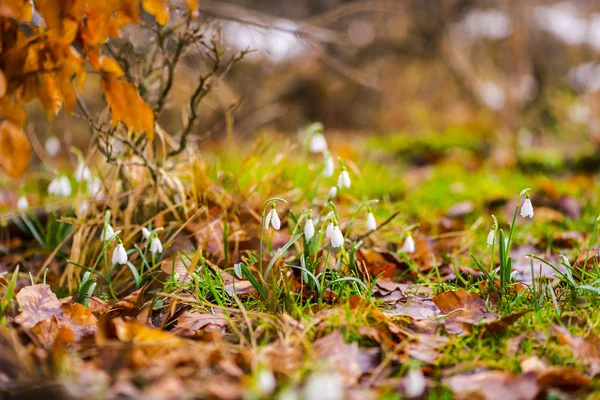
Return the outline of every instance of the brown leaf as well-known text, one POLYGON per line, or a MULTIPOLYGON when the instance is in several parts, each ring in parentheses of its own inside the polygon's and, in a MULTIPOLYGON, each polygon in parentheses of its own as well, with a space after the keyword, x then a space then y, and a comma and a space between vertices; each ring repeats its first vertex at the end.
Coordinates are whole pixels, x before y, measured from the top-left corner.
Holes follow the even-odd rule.
POLYGON ((5 75, 3 71, 1 69, 0 72, 0 98, 4 97, 6 93, 7 87, 7 83, 5 75))
POLYGON ((521 362, 521 370, 525 373, 534 373, 537 377, 539 385, 545 389, 557 388, 563 391, 571 391, 578 390, 591 384, 591 379, 583 374, 577 368, 566 366, 548 366, 547 363, 535 356, 533 356, 526 359, 521 362))
POLYGON ((485 313, 486 311, 485 301, 476 293, 466 291, 462 289, 459 289, 455 291, 444 292, 433 298, 433 302, 439 307, 443 314, 447 314, 457 310, 468 310, 477 313, 485 313))
POLYGON ((227 319, 221 314, 199 313, 194 313, 186 311, 178 318, 177 325, 174 332, 183 336, 195 336, 198 332, 203 330, 210 331, 221 331, 228 323, 227 319))
POLYGON ((345 342, 340 331, 334 331, 328 335, 319 339, 313 343, 313 347, 317 352, 320 358, 324 359, 331 363, 343 377, 347 384, 356 384, 361 375, 376 367, 378 363, 377 359, 377 355, 371 354, 364 349, 359 348, 358 343, 354 342, 349 344, 345 342))
POLYGON ((31 329, 40 322, 45 320, 49 320, 53 317, 60 317, 64 313, 56 296, 51 290, 50 286, 45 284, 24 287, 18 292, 16 296, 17 301, 23 312, 16 317, 15 321, 25 328, 31 329))
POLYGON ((471 374, 463 374, 444 379, 444 383, 450 387, 454 393, 464 399, 503 400, 531 400, 535 399, 539 391, 536 378, 534 374, 524 374, 520 376, 516 376, 508 372, 500 371, 487 371, 471 374))
POLYGON ((385 313, 389 315, 399 315, 408 316, 415 320, 424 320, 439 315, 440 311, 436 304, 429 299, 422 299, 415 296, 411 296, 407 300, 405 304, 397 305, 393 311, 385 313))
POLYGON ((381 277, 389 279, 392 275, 397 265, 394 263, 389 261, 379 253, 373 250, 359 249, 356 254, 356 259, 358 262, 362 262, 370 276, 373 277, 381 276, 381 277))
POLYGON ((98 329, 96 317, 92 314, 91 310, 83 305, 78 303, 66 303, 62 305, 62 307, 64 313, 64 317, 61 321, 61 323, 67 326, 73 333, 75 341, 81 339, 82 337, 95 334, 98 329))
POLYGON ((18 178, 23 174, 29 163, 31 150, 29 141, 22 129, 21 129, 12 122, 8 120, 3 120, 0 124, 0 167, 10 176, 14 178, 18 178))

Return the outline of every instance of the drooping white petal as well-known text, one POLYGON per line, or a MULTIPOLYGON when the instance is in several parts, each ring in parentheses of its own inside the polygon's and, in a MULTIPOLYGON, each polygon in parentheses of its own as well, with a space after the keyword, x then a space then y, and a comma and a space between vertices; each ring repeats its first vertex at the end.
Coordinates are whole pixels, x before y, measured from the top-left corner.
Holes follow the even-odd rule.
POLYGON ((22 212, 28 210, 29 206, 29 204, 27 198, 23 195, 21 196, 20 196, 17 202, 17 209, 22 212))
POLYGON ((488 247, 493 245, 495 238, 495 229, 491 229, 487 237, 487 245, 488 247))
POLYGON ((367 229, 370 231, 374 231, 377 227, 376 221, 374 216, 373 213, 369 212, 367 216, 367 229))
POLYGON ((162 244, 159 238, 155 236, 154 236, 151 242, 150 248, 150 252, 154 254, 163 252, 162 244))
POLYGON ((337 184, 338 188, 342 189, 343 187, 350 188, 351 184, 351 182, 349 174, 347 170, 343 170, 339 175, 337 184))
POLYGON ((114 264, 118 264, 123 265, 127 263, 127 253, 122 243, 119 243, 115 249, 112 256, 112 263, 114 264))
POLYGON ((272 393, 275 389, 277 384, 276 379, 273 373, 270 370, 262 369, 258 375, 257 384, 258 390, 263 394, 268 394, 272 393))
POLYGON ((86 216, 89 210, 89 203, 86 201, 81 201, 79 204, 77 212, 77 215, 81 217, 86 216))
POLYGON ((419 368, 412 368, 407 374, 403 380, 404 385, 405 395, 409 398, 413 398, 420 397, 424 392, 426 387, 426 383, 425 378, 421 369, 419 368))
POLYGON ((149 239, 150 235, 150 231, 145 227, 144 226, 141 230, 143 237, 145 240, 149 239))
POLYGON ((279 230, 281 226, 281 222, 276 210, 276 209, 273 208, 271 212, 272 212, 271 223, 273 227, 275 230, 279 230))
POLYGON ((57 186, 57 190, 56 194, 60 196, 67 197, 71 195, 72 191, 71 184, 69 180, 66 176, 63 176, 59 178, 57 186))
POLYGON ((87 182, 88 193, 96 200, 102 200, 104 197, 104 191, 101 180, 97 177, 91 177, 87 182))
POLYGON ((327 142, 323 134, 319 133, 314 133, 316 134, 313 134, 310 140, 310 151, 314 153, 321 153, 327 150, 327 142))
POLYGON ((314 225, 312 220, 310 217, 306 222, 304 228, 304 232, 305 238, 307 242, 311 240, 314 235, 315 231, 314 225))
POLYGON ((54 178, 50 183, 48 187, 48 194, 53 195, 57 195, 59 182, 58 177, 56 178, 54 178))
POLYGON ((79 162, 75 173, 75 179, 78 183, 79 182, 86 180, 86 181, 90 179, 91 178, 91 174, 90 170, 83 162, 79 162))
POLYGON ((329 191, 328 194, 328 198, 331 199, 335 198, 337 194, 338 189, 337 186, 332 186, 329 191))
POLYGON ((401 249, 399 250, 405 253, 413 253, 415 250, 415 243, 413 238, 410 234, 409 236, 407 236, 403 245, 401 249))
POLYGON ((344 383, 341 377, 337 373, 324 372, 311 376, 307 381, 302 394, 302 398, 308 400, 318 400, 322 399, 333 400, 343 400, 345 396, 344 387, 344 383))
POLYGON ((101 240, 104 242, 109 240, 115 233, 113 228, 111 224, 107 224, 105 230, 104 228, 101 234, 101 240))
POLYGON ((332 235, 334 230, 334 226, 333 222, 330 222, 327 227, 326 230, 326 238, 329 239, 330 239, 332 235))
POLYGON ((60 150, 61 146, 61 144, 58 138, 54 136, 50 136, 46 141, 44 145, 45 149, 51 157, 53 157, 57 155, 60 150))
POLYGON ((534 212, 532 204, 530 199, 526 198, 522 204, 520 213, 521 217, 528 217, 533 218, 534 214, 534 212))
POLYGON ((271 221, 272 215, 272 211, 274 210, 272 210, 268 212, 265 218, 265 223, 264 228, 267 229, 269 228, 271 221))
POLYGON ((325 163, 323 171, 323 176, 327 178, 332 176, 335 170, 335 167, 333 159, 331 156, 326 156, 324 163, 325 163))
POLYGON ((332 233, 331 237, 331 241, 332 247, 336 248, 341 247, 344 243, 344 238, 339 226, 335 226, 332 233))

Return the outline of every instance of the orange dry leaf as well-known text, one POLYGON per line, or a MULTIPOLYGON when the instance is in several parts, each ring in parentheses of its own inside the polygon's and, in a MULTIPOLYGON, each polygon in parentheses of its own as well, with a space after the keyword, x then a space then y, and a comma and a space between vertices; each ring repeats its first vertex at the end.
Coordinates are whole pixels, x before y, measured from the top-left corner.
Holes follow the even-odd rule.
POLYGON ((14 178, 20 177, 25 170, 29 162, 31 149, 29 141, 21 128, 17 126, 12 122, 8 120, 3 120, 0 124, 0 167, 10 176, 14 178))
POLYGON ((185 0, 186 4, 190 11, 192 16, 194 18, 198 16, 198 9, 199 7, 198 0, 185 0))
POLYGON ((154 138, 154 115, 151 108, 145 103, 131 83, 118 79, 115 75, 109 74, 105 74, 102 79, 102 89, 105 94, 112 113, 112 122, 115 126, 120 120, 130 129, 140 132, 145 132, 151 142, 154 138))
POLYGON ((142 0, 142 5, 144 10, 156 18, 157 23, 161 25, 165 25, 169 17, 168 0, 142 0))
POLYGON ((5 93, 6 95, 7 83, 6 78, 3 72, 3 71, 0 70, 0 98, 4 97, 5 93))
POLYGON ((32 15, 32 6, 29 0, 2 0, 0 3, 0 16, 3 17, 14 18, 23 21, 30 22, 32 15))

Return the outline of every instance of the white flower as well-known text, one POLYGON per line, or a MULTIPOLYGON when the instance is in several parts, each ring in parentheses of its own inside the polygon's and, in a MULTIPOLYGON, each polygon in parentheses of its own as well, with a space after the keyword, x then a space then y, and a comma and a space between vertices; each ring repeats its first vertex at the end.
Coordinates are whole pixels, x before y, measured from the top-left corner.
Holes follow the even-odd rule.
POLYGON ((323 171, 323 176, 327 178, 332 176, 334 172, 335 168, 334 162, 332 157, 330 155, 326 155, 324 161, 325 165, 323 171))
POLYGON ((341 189, 344 187, 350 188, 351 184, 349 173, 344 168, 340 174, 338 178, 337 186, 341 189))
POLYGON ((98 200, 102 200, 104 197, 104 192, 101 180, 97 177, 92 177, 88 179, 87 184, 88 193, 95 199, 98 200))
POLYGON ((308 379, 304 388, 302 398, 306 400, 343 400, 345 396, 342 378, 337 373, 322 373, 313 375, 308 379))
POLYGON ((61 147, 61 144, 58 138, 54 136, 50 136, 46 141, 44 145, 45 149, 50 156, 52 157, 56 156, 59 152, 61 147))
POLYGON ((321 153, 326 151, 327 149, 327 142, 323 134, 321 133, 316 133, 311 136, 310 143, 310 151, 314 153, 321 153))
POLYGON ((330 239, 332 235, 334 230, 334 226, 333 222, 330 222, 327 227, 326 230, 326 238, 329 239, 330 239))
POLYGON ((142 234, 144 239, 149 239, 150 235, 150 231, 145 227, 144 226, 141 230, 142 234))
POLYGON ((314 225, 312 220, 313 219, 309 217, 306 222, 304 226, 304 233, 306 240, 306 241, 310 241, 314 235, 315 231, 314 225))
POLYGON ((334 248, 336 248, 341 247, 344 243, 344 238, 339 226, 335 226, 332 233, 331 238, 331 243, 334 248))
POLYGON ((150 249, 150 251, 152 254, 161 253, 163 252, 162 244, 160 240, 157 236, 154 236, 151 242, 150 249))
POLYGON ((118 264, 116 263, 123 265, 127 263, 127 259, 128 259, 127 253, 122 243, 119 243, 115 249, 112 256, 112 263, 114 264, 118 264))
POLYGON ((103 230, 101 234, 101 240, 104 242, 108 241, 113 235, 114 237, 115 232, 111 224, 107 224, 105 229, 104 227, 103 230))
POLYGON ((520 213, 521 217, 528 217, 533 218, 534 214, 534 212, 532 204, 530 199, 526 198, 523 203, 521 209, 520 213))
POLYGON ((67 197, 71 195, 71 185, 69 179, 65 176, 58 176, 53 179, 48 187, 48 193, 52 195, 61 196, 67 197))
POLYGON ((276 386, 276 380, 274 375, 271 371, 263 369, 259 372, 257 382, 257 386, 259 391, 263 394, 268 394, 273 392, 276 386))
POLYGON ((80 216, 86 216, 89 210, 89 203, 86 201, 81 201, 78 208, 78 215, 80 216))
POLYGON ((337 194, 338 189, 337 186, 332 186, 329 191, 328 194, 328 198, 331 199, 335 198, 337 194))
POLYGON ((86 180, 86 181, 91 179, 91 174, 90 169, 86 166, 85 165, 83 161, 79 161, 75 174, 75 179, 78 183, 79 182, 86 180))
POLYGON ((275 208, 272 208, 270 212, 267 214, 265 222, 265 229, 268 229, 270 223, 272 225, 275 230, 279 230, 281 226, 281 223, 279 217, 275 208))
POLYGON ((492 228, 489 233, 487 237, 487 247, 492 246, 495 240, 495 229, 492 228))
POLYGON ((17 209, 22 212, 28 210, 29 206, 29 204, 27 198, 26 199, 25 195, 21 195, 18 200, 17 203, 17 209))
POLYGON ((369 212, 367 216, 367 228, 369 231, 373 231, 376 230, 377 226, 375 218, 372 212, 369 212))
POLYGON ((404 383, 405 395, 409 398, 413 398, 421 396, 425 390, 426 384, 425 378, 420 368, 412 368, 407 374, 404 379, 404 383))
POLYGON ((405 240, 404 244, 400 250, 401 251, 405 253, 413 253, 415 250, 415 243, 413 238, 412 235, 408 235, 405 240))

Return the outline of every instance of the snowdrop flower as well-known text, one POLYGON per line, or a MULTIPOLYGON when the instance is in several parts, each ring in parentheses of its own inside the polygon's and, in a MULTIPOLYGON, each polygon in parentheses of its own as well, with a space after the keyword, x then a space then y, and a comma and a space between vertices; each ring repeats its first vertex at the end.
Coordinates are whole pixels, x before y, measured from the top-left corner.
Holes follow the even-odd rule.
POLYGON ((520 214, 522 218, 528 217, 533 218, 534 214, 534 212, 532 204, 528 194, 527 192, 527 196, 522 205, 521 209, 520 214))
POLYGON ((159 238, 155 235, 152 239, 150 246, 150 251, 152 254, 161 253, 163 252, 163 249, 162 244, 159 238))
POLYGON ((312 134, 310 141, 310 151, 314 153, 321 153, 327 151, 327 142, 323 134, 319 132, 312 134))
POLYGON ((495 228, 492 228, 489 233, 487 237, 487 247, 489 247, 493 245, 495 240, 495 228))
POLYGON ((349 188, 351 187, 351 182, 349 174, 345 168, 344 168, 340 174, 338 178, 338 180, 337 185, 340 190, 344 187, 349 188))
POLYGON ((334 162, 332 157, 330 156, 332 155, 327 154, 324 161, 325 165, 323 171, 323 176, 327 178, 332 176, 334 172, 335 168, 334 162))
POLYGON ((344 243, 344 237, 338 225, 334 226, 333 231, 331 237, 331 243, 333 248, 336 248, 341 247, 344 243))
POLYGON ((103 228, 103 230, 101 234, 101 240, 104 242, 108 241, 113 235, 114 237, 115 232, 111 224, 107 224, 105 228, 103 228))
POLYGON ((75 174, 75 180, 78 182, 85 181, 83 180, 87 181, 91 179, 91 173, 89 168, 84 164, 83 160, 80 160, 77 167, 75 174))
POLYGON ((343 382, 340 376, 335 373, 321 373, 316 375, 312 375, 307 381, 304 389, 302 398, 309 400, 341 400, 345 398, 344 393, 343 382))
POLYGON ((404 379, 404 383, 405 395, 409 398, 413 398, 421 396, 425 390, 426 384, 425 378, 420 368, 412 368, 407 374, 404 379))
POLYGON ((119 243, 115 249, 112 256, 112 263, 114 264, 118 264, 123 265, 127 263, 128 258, 127 253, 121 241, 119 243))
POLYGON ((400 250, 401 251, 405 253, 413 253, 415 250, 415 243, 413 238, 411 234, 408 234, 402 247, 400 250))
POLYGON ((331 199, 335 198, 337 194, 338 189, 337 186, 332 186, 329 191, 328 194, 328 198, 331 199))
POLYGON ((101 180, 97 177, 92 177, 88 179, 87 184, 88 191, 91 196, 95 199, 98 200, 102 200, 104 197, 104 192, 101 180))
POLYGON ((304 226, 304 232, 305 238, 307 242, 311 240, 314 235, 315 231, 314 225, 312 219, 309 214, 307 221, 304 226))
POLYGON ((330 239, 332 235, 334 230, 334 226, 333 222, 330 222, 327 227, 326 230, 326 238, 329 239, 330 239))
POLYGON ((78 211, 78 215, 81 216, 86 216, 89 210, 89 204, 87 201, 83 201, 79 203, 78 211))
POLYGON ((257 384, 258 390, 263 394, 269 394, 273 392, 276 387, 276 380, 274 375, 271 371, 263 369, 258 375, 257 384))
POLYGON ((151 233, 150 232, 146 227, 143 227, 141 230, 142 234, 144 239, 147 240, 149 239, 151 233))
POLYGON ((29 209, 29 205, 28 201, 25 195, 21 195, 18 200, 17 203, 17 209, 22 212, 23 212, 29 209))
POLYGON ((367 228, 369 231, 373 231, 376 230, 377 226, 375 218, 372 212, 369 212, 367 216, 367 228))
POLYGON ((274 206, 273 207, 269 213, 267 214, 265 222, 265 229, 268 229, 270 223, 272 225, 275 230, 279 230, 281 226, 281 222, 274 206))
POLYGON ((52 195, 61 196, 67 197, 70 196, 72 191, 71 186, 69 179, 65 176, 58 176, 53 179, 48 187, 48 193, 52 195))
POLYGON ((44 145, 45 149, 50 156, 52 157, 56 156, 59 152, 61 147, 61 144, 58 138, 54 136, 51 136, 46 140, 44 145))

